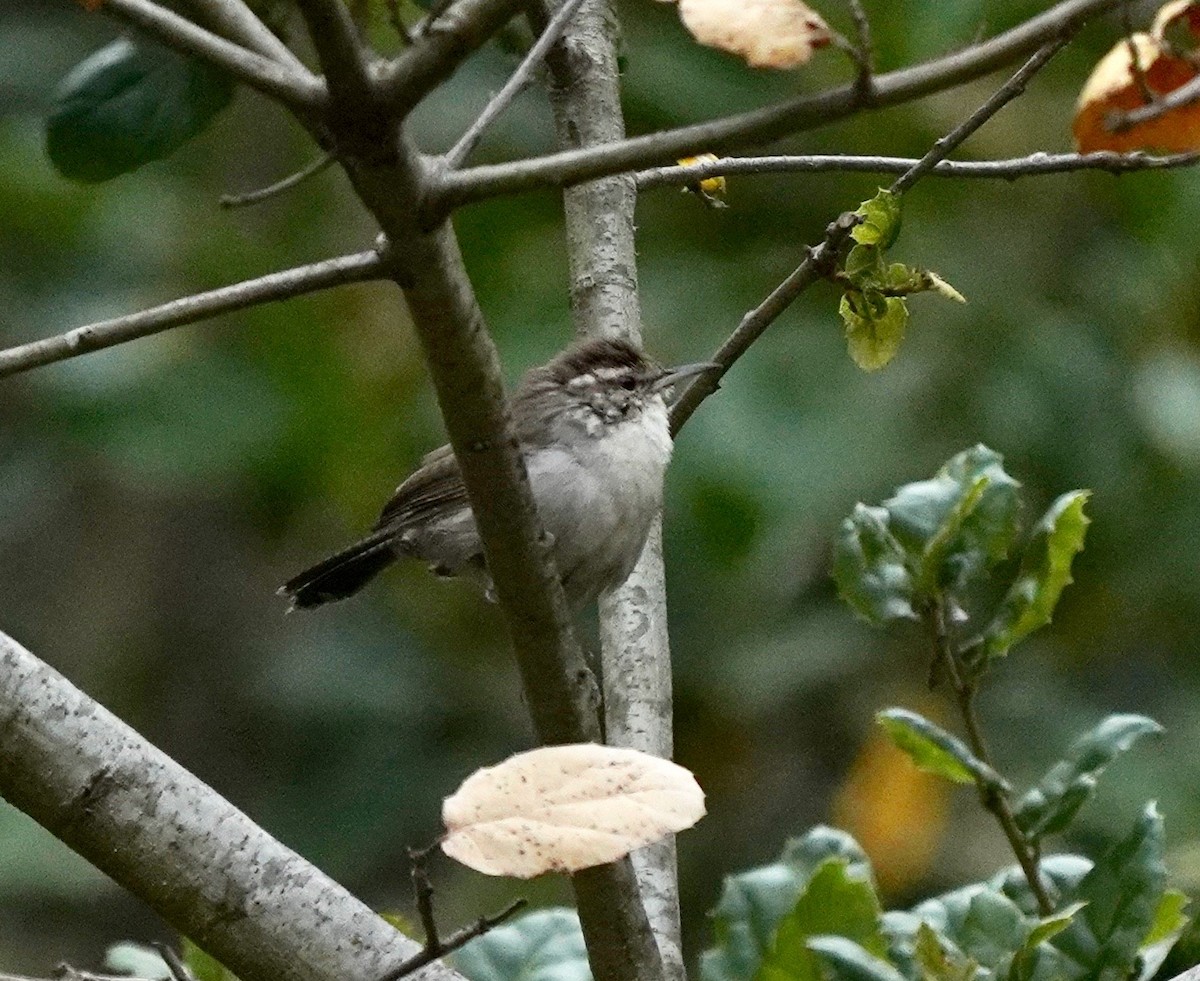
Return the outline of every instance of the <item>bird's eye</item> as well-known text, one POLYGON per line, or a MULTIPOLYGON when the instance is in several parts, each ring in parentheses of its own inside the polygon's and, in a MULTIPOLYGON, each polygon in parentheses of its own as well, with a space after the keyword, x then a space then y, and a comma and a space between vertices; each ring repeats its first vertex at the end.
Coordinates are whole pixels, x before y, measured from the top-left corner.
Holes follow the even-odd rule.
POLYGON ((637 380, 631 376, 627 376, 621 381, 621 385, 624 389, 632 391, 637 387, 637 380))

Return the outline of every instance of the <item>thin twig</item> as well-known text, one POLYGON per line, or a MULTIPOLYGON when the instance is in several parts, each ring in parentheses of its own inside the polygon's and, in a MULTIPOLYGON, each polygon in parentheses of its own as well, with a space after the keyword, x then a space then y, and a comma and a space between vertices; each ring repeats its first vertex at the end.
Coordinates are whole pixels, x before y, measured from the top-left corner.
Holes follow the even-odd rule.
POLYGON ((257 204, 279 195, 295 187, 307 179, 324 171, 334 162, 335 157, 327 151, 299 170, 268 186, 249 192, 220 196, 219 203, 221 207, 231 209, 257 204))
POLYGON ((411 875, 416 906, 424 934, 425 951, 435 957, 442 951, 433 909, 433 890, 425 861, 429 852, 429 848, 422 849, 410 849, 411 875))
POLYGON ((149 0, 106 0, 99 9, 140 28, 166 45, 186 54, 197 56, 229 72, 234 78, 298 111, 311 111, 322 107, 327 94, 323 82, 306 72, 300 72, 204 29, 187 19, 149 0))
MULTIPOLYGON (((829 277, 835 270, 838 256, 858 220, 852 212, 846 212, 828 226, 823 241, 810 249, 804 261, 757 307, 746 314, 737 328, 710 359, 720 365, 720 369, 696 377, 681 394, 671 410, 671 432, 676 435, 705 398, 717 390, 721 379, 728 370, 801 293, 818 280, 829 277)), ((897 195, 909 190, 941 161, 1021 91, 1030 78, 1066 43, 1066 37, 1061 36, 1042 48, 1031 58, 977 110, 948 134, 937 141, 924 156, 909 166, 891 186, 890 190, 897 195)))
POLYGON ((891 185, 890 190, 895 194, 902 194, 935 167, 1007 104, 1025 91, 1026 84, 1036 74, 1067 44, 1074 32, 1070 28, 1065 28, 1059 36, 1041 48, 1003 85, 980 107, 950 132, 935 142, 934 146, 915 164, 891 185))
POLYGON ((307 68, 279 37, 274 34, 242 0, 187 0, 188 6, 203 15, 217 31, 229 39, 278 62, 300 74, 309 75, 307 68))
MULTIPOLYGON (((842 172, 903 174, 917 163, 917 158, 862 155, 773 155, 749 157, 727 157, 686 166, 674 165, 644 170, 635 175, 639 192, 665 187, 683 187, 711 177, 842 172)), ((1038 152, 1022 157, 985 161, 940 161, 925 175, 946 178, 1015 180, 1028 177, 1096 170, 1116 175, 1140 171, 1170 169, 1192 166, 1200 162, 1200 152, 1156 156, 1139 151, 1128 153, 1102 151, 1087 154, 1038 152)))
POLYGON ((532 81, 536 71, 553 45, 558 41, 570 20, 585 0, 567 0, 556 11, 540 35, 506 83, 492 98, 479 116, 445 156, 445 165, 451 169, 456 169, 469 157, 488 127, 532 81))
POLYGON ((857 64, 858 74, 855 83, 859 99, 863 105, 871 105, 874 97, 873 77, 874 73, 874 49, 869 20, 860 0, 848 0, 856 34, 856 43, 850 54, 857 64))
POLYGON ((1123 0, 1120 9, 1120 16, 1131 66, 1131 71, 1137 88, 1145 105, 1153 104, 1156 100, 1156 96, 1148 83, 1144 65, 1141 59, 1141 53, 1134 39, 1134 29, 1132 21, 1132 12, 1130 0, 1123 0))
POLYGON ((186 297, 128 315, 79 327, 65 333, 0 351, 0 378, 144 337, 175 327, 246 308, 293 297, 344 284, 382 278, 384 274, 384 260, 378 252, 369 251, 342 256, 303 266, 285 270, 210 291, 186 297))
MULTIPOLYGON (((931 606, 926 618, 930 628, 935 661, 941 664, 952 687, 963 721, 969 745, 974 755, 991 769, 995 768, 983 734, 976 707, 977 681, 964 675, 948 629, 944 601, 940 599, 931 606)), ((983 807, 995 817, 1024 873, 1042 916, 1049 916, 1054 910, 1053 902, 1040 875, 1036 853, 1017 824, 1007 797, 999 785, 981 783, 977 785, 983 807)))
MULTIPOLYGON (((429 189, 428 210, 431 219, 447 214, 454 208, 467 202, 540 188, 569 186, 603 176, 633 171, 702 152, 718 153, 749 144, 761 143, 837 121, 863 110, 853 84, 741 114, 601 145, 558 152, 535 158, 442 173, 429 189)), ((1043 45, 1048 40, 1112 8, 1122 0, 1067 0, 987 41, 921 64, 873 77, 874 107, 895 106, 974 80, 1043 45)))
POLYGON ((196 981, 195 977, 182 960, 178 953, 168 944, 153 941, 152 945, 158 952, 169 968, 173 981, 196 981))
POLYGON ((455 0, 436 0, 431 5, 426 15, 417 25, 413 32, 414 37, 418 38, 427 34, 432 28, 437 19, 452 6, 455 0))
POLYGON ((1156 119, 1172 111, 1192 105, 1200 101, 1200 75, 1190 81, 1166 94, 1159 97, 1151 104, 1122 112, 1113 113, 1106 121, 1106 127, 1113 133, 1123 132, 1143 123, 1156 119))
POLYGON ((437 959, 456 950, 501 924, 527 905, 525 898, 518 898, 497 914, 481 917, 473 924, 456 931, 439 944, 439 952, 435 954, 425 949, 383 976, 377 981, 394 981, 413 973, 437 959))

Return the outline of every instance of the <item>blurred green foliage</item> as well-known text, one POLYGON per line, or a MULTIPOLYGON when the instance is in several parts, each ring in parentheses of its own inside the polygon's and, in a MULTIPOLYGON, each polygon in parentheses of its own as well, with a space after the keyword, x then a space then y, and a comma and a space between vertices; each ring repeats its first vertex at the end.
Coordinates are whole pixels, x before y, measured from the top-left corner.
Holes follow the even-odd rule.
MULTIPOLYGON (((689 953, 710 942, 703 914, 718 898, 721 874, 772 860, 784 840, 823 819, 879 708, 922 682, 924 638, 902 624, 885 640, 841 609, 827 572, 840 518, 978 440, 1003 452, 1038 515, 1061 487, 1090 487, 1092 527, 1051 631, 1033 636, 1019 661, 1001 661, 980 701, 998 765, 1016 781, 1034 780, 1074 733, 1110 711, 1146 713, 1168 729, 1159 749, 1130 757, 1084 813, 1067 845, 1096 854, 1123 835, 1139 803, 1154 796, 1170 819, 1166 850, 1178 886, 1200 890, 1200 700, 1197 563, 1200 527, 1200 176, 1188 171, 1114 178, 1099 173, 1006 183, 924 181, 905 197, 903 249, 956 284, 970 304, 915 303, 903 350, 885 371, 865 376, 847 358, 834 288, 815 287, 769 331, 682 433, 669 481, 666 526, 679 757, 707 790, 711 815, 680 840, 689 953)), ((361 285, 194 326, 0 382, 0 625, 378 908, 406 907, 405 848, 436 835, 439 802, 471 769, 529 745, 528 725, 498 614, 468 591, 402 568, 352 602, 309 616, 283 617, 276 584, 368 526, 395 484, 443 435, 415 342, 394 289, 361 285)), ((0 78, 0 344, 11 345, 191 292, 369 244, 375 233, 334 170, 251 211, 218 210, 219 195, 263 185, 308 162, 315 151, 284 115, 247 92, 179 153, 100 186, 82 187, 58 177, 44 154, 44 115, 70 66, 119 35, 109 20, 68 5, 12 0, 0 6, 5 69, 0 78)), ((666 361, 704 358, 794 265, 832 217, 875 193, 876 179, 829 176, 731 180, 724 211, 666 190, 639 202, 639 259, 649 347, 666 361)), ((43 975, 60 960, 94 965, 111 939, 167 935, 150 914, 13 810, 0 807, 0 965, 43 975)), ((559 199, 547 192, 473 206, 455 217, 465 256, 512 379, 565 344, 570 331, 559 199)), ((623 0, 626 108, 633 133, 709 117, 851 78, 851 68, 830 51, 799 74, 758 73, 687 40, 671 5, 623 0)), ((981 158, 1065 148, 1076 90, 1119 28, 1096 23, 959 154, 981 158)), ((1042 0, 867 0, 883 69, 935 55, 1043 9, 1042 0)), ((994 79, 838 124, 785 141, 797 151, 919 153, 990 94, 994 79)), ((883 898, 892 907, 986 875, 1006 861, 1003 843, 963 799, 952 836, 924 873, 883 898)), ((511 54, 484 50, 417 114, 413 134, 430 150, 449 146, 513 66, 511 54)), ((504 160, 551 146, 550 116, 535 91, 523 96, 485 141, 479 160, 504 160)), ((505 904, 514 886, 446 867, 438 884, 438 915, 449 924, 505 904)), ((521 885, 534 905, 567 899, 561 881, 521 885)), ((845 10, 826 2, 821 11, 846 30, 845 10)))

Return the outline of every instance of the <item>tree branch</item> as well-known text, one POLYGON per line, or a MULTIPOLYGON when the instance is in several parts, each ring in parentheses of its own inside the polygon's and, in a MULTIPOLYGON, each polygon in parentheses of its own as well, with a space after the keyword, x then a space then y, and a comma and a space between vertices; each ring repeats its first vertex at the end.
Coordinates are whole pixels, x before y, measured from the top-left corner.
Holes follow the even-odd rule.
MULTIPOLYGON (((612 745, 634 748, 670 759, 673 752, 671 667, 660 518, 655 523, 634 571, 622 586, 600 599, 599 613, 606 741, 612 745)), ((564 192, 565 226, 570 282, 569 295, 576 334, 588 337, 615 336, 643 343, 635 238, 636 190, 632 178, 620 175, 569 188, 564 192)), ((554 14, 542 37, 546 37, 560 21, 563 36, 547 57, 558 148, 563 149, 600 145, 624 138, 616 37, 619 26, 610 0, 590 0, 566 26, 570 2, 542 1, 543 12, 554 14)), ((677 867, 673 835, 631 856, 653 936, 643 949, 625 953, 636 960, 639 977, 682 981, 685 976, 681 940, 677 867)), ((589 956, 612 956, 595 950, 589 937, 589 956)))
MULTIPOLYGON (((705 398, 716 391, 725 373, 800 294, 816 281, 830 276, 835 270, 840 251, 858 220, 852 212, 845 212, 827 227, 824 240, 810 250, 803 262, 757 307, 745 315, 737 328, 712 357, 722 368, 696 376, 673 406, 671 416, 672 435, 677 434, 705 398)), ((1017 72, 962 123, 936 142, 931 149, 897 178, 890 187, 891 193, 900 194, 909 190, 1010 101, 1024 91, 1024 86, 1067 42, 1067 36, 1060 36, 1034 54, 1017 72)))
MULTIPOLYGON (((429 212, 440 215, 471 201, 541 188, 564 187, 603 176, 633 171, 701 152, 719 152, 743 146, 766 143, 786 135, 822 126, 853 114, 865 108, 856 85, 852 84, 814 95, 802 96, 773 106, 712 121, 596 146, 560 152, 540 157, 440 174, 430 192, 429 212)), ((1054 37, 1117 5, 1123 0, 1067 0, 989 40, 925 63, 873 77, 871 107, 887 107, 907 102, 977 79, 1032 51, 1054 37)))
POLYGON ((303 63, 254 13, 242 0, 187 0, 188 5, 202 16, 220 33, 228 39, 264 56, 279 62, 299 75, 308 76, 309 72, 303 63))
POLYGON ((523 9, 527 0, 458 0, 422 33, 412 45, 377 73, 380 95, 400 116, 406 115, 431 91, 452 74, 466 58, 485 43, 513 17, 523 9))
MULTIPOLYGON (((916 158, 862 155, 818 155, 727 157, 686 166, 674 165, 644 170, 634 175, 639 191, 691 185, 708 178, 775 174, 847 172, 886 174, 903 174, 918 162, 916 158)), ((1087 154, 1038 152, 1021 157, 987 161, 939 161, 926 176, 962 179, 996 179, 1012 181, 1025 177, 1069 173, 1087 170, 1097 170, 1117 175, 1139 171, 1173 169, 1200 164, 1200 152, 1157 156, 1142 152, 1120 153, 1102 151, 1087 154)))
POLYGON ((323 83, 309 73, 304 74, 210 32, 150 0, 104 0, 102 10, 141 29, 165 45, 186 54, 201 58, 223 69, 240 81, 300 113, 315 111, 323 106, 327 93, 323 83))
MULTIPOLYGON (((8 637, 0 633, 0 794, 162 915, 169 922, 246 981, 373 981, 421 949, 330 879, 277 841, 216 793, 8 637)), ((461 976, 439 964, 423 976, 429 981, 462 981, 461 976)))
POLYGON ((367 66, 368 55, 346 4, 340 0, 296 0, 330 88, 331 99, 338 107, 338 111, 371 112, 375 107, 376 88, 367 66))
POLYGON ((332 153, 324 152, 297 171, 265 187, 238 194, 228 194, 220 197, 218 203, 223 208, 239 208, 257 204, 284 193, 310 178, 322 172, 336 161, 332 153))
POLYGON ((44 365, 64 360, 222 314, 297 296, 340 285, 383 278, 386 274, 383 260, 378 252, 370 251, 338 257, 266 275, 262 277, 179 299, 142 311, 76 328, 63 334, 0 351, 0 378, 44 365))
POLYGON ((1149 104, 1121 112, 1114 112, 1106 124, 1111 132, 1118 133, 1126 131, 1140 124, 1154 120, 1172 111, 1200 102, 1200 75, 1165 95, 1158 96, 1149 104))
POLYGON ((478 117, 444 158, 445 166, 452 169, 458 168, 470 155, 488 127, 532 81, 535 72, 545 58, 550 49, 562 35, 569 21, 581 7, 583 0, 566 0, 556 11, 522 61, 499 92, 490 100, 478 117))

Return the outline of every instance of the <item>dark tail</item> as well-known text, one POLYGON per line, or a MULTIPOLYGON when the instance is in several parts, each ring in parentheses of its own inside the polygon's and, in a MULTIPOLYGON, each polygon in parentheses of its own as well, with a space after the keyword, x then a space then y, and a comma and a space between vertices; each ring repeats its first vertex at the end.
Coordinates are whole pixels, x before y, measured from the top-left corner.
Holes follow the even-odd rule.
POLYGON ((339 552, 297 575, 282 586, 279 593, 290 598, 292 608, 312 608, 326 603, 345 599, 358 591, 377 574, 398 558, 394 530, 379 531, 339 552))

